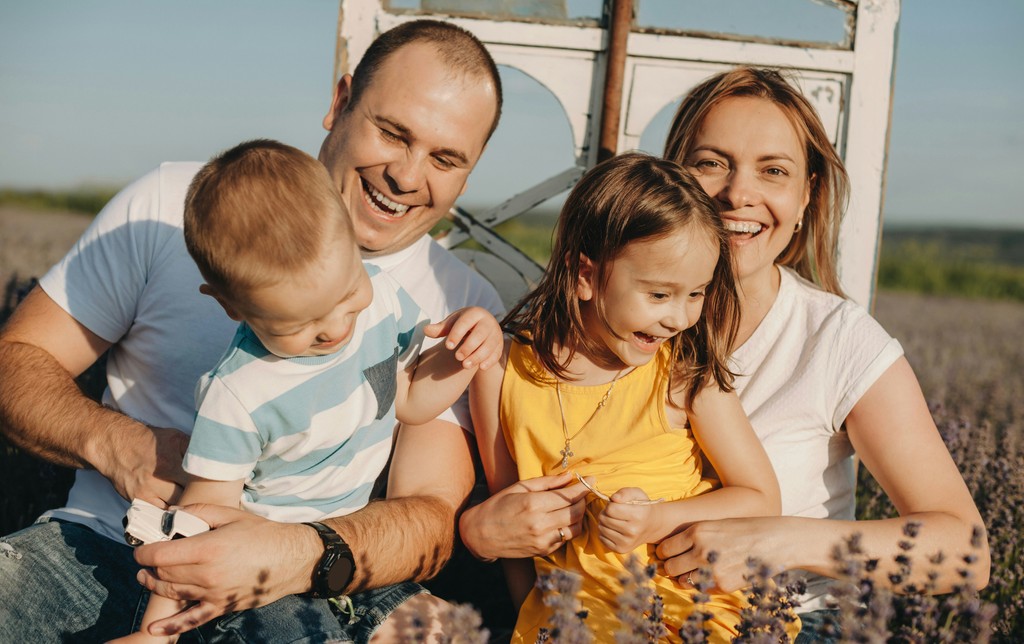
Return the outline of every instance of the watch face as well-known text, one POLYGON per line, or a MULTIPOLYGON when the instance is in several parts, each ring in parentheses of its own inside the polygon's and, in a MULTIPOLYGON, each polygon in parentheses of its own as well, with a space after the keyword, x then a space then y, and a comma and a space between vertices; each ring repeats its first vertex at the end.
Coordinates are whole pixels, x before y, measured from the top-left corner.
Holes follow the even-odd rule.
POLYGON ((342 592, 348 586, 352 579, 354 571, 354 564, 351 558, 339 553, 331 563, 326 576, 327 585, 333 594, 342 592))

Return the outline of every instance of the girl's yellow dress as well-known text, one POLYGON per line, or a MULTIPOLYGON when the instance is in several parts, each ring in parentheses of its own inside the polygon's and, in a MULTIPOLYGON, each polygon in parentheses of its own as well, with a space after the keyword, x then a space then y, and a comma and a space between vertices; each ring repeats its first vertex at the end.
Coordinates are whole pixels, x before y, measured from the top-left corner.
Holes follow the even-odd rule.
MULTIPOLYGON (((609 496, 624 487, 642 488, 650 499, 676 500, 696 495, 711 488, 702 478, 701 455, 689 429, 669 428, 665 408, 668 383, 669 347, 664 345, 654 359, 619 379, 602 409, 596 413, 580 434, 571 439, 572 456, 566 469, 595 479, 597 488, 609 496)), ((561 451, 565 445, 555 381, 536 359, 530 347, 513 341, 504 375, 500 400, 500 422, 521 480, 563 472, 561 451)), ((538 577, 560 568, 583 575, 580 599, 588 614, 585 623, 600 642, 610 641, 619 624, 616 612, 627 555, 609 551, 598 539, 597 517, 607 503, 593 494, 589 495, 583 533, 547 557, 534 557, 538 577)), ((747 605, 741 592, 712 594, 710 602, 702 606, 713 617, 705 623, 713 642, 730 641, 736 635, 741 609, 747 605)), ((678 630, 694 608, 693 591, 679 587, 673 579, 658 573, 654 578, 655 590, 664 600, 664 623, 670 633, 668 641, 678 641, 678 630)), ((560 387, 569 437, 584 425, 608 389, 608 384, 584 387, 562 382, 560 387)), ((550 609, 542 604, 542 592, 534 588, 523 604, 512 641, 534 643, 539 629, 548 625, 550 609)), ((633 552, 644 566, 655 561, 654 545, 642 545, 633 552)))

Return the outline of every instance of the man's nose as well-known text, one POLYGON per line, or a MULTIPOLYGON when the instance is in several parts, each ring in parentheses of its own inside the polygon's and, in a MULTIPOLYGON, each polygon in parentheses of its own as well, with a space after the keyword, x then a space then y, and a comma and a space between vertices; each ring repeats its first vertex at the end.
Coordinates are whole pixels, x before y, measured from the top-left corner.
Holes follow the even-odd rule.
POLYGON ((427 160, 420 155, 407 151, 387 165, 387 176, 390 182, 390 188, 397 194, 405 194, 415 192, 423 187, 426 177, 424 166, 427 160))

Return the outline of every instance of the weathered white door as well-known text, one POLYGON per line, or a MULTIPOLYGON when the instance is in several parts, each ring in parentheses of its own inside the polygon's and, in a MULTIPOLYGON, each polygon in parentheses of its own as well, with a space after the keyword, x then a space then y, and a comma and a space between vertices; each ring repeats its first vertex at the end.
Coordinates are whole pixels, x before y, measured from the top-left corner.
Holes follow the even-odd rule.
POLYGON ((540 274, 543 269, 491 232, 490 228, 564 191, 597 161, 607 78, 615 71, 622 95, 610 105, 619 105, 619 119, 610 144, 606 124, 604 145, 620 151, 639 147, 641 135, 655 117, 703 78, 739 63, 795 69, 802 90, 817 107, 838 151, 846 162, 853 188, 840 239, 840 268, 844 290, 860 303, 871 305, 880 233, 899 0, 729 0, 636 0, 626 7, 628 38, 613 33, 616 0, 556 0, 340 0, 336 76, 350 72, 375 36, 401 22, 426 16, 451 21, 475 33, 489 48, 497 63, 522 70, 549 89, 564 109, 572 132, 574 166, 483 213, 453 212, 456 227, 441 242, 451 248, 472 236, 494 255, 488 258, 470 257, 483 273, 496 282, 507 302, 517 298, 540 274), (823 5, 840 17, 841 27, 837 39, 753 33, 749 25, 744 33, 713 33, 696 28, 710 10, 728 13, 731 9, 749 14, 768 5, 799 22, 802 9, 821 12, 823 5), (653 18, 670 24, 651 24, 653 18))

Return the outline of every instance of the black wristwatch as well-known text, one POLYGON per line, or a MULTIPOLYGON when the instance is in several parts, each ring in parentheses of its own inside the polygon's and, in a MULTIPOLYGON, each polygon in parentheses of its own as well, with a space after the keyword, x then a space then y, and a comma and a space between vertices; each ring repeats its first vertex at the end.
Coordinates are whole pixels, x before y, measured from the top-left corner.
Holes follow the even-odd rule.
POLYGON ((353 579, 356 568, 353 554, 347 543, 334 531, 323 524, 318 522, 303 523, 315 529, 323 542, 325 549, 313 572, 312 581, 313 590, 307 595, 316 598, 334 598, 343 594, 353 579))

